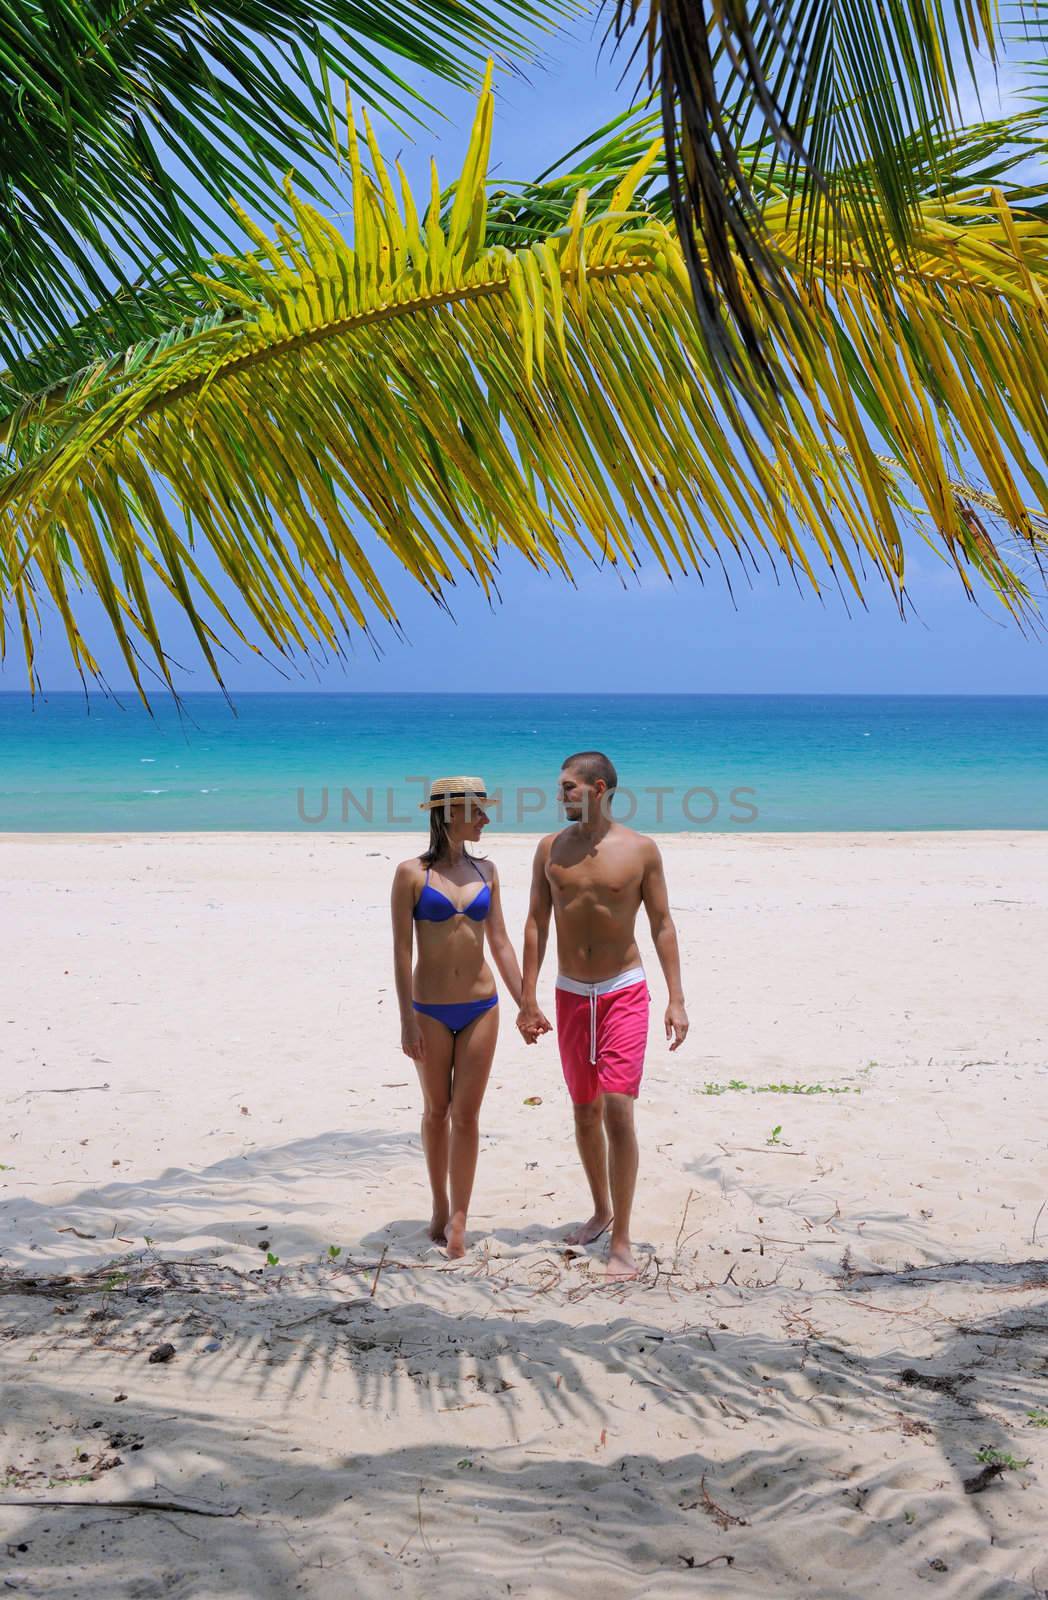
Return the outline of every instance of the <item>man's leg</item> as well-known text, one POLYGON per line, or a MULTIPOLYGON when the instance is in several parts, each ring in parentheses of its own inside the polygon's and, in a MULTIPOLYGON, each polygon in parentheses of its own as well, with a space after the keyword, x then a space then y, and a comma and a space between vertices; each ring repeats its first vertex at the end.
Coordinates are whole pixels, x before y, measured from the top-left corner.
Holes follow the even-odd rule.
POLYGON ((609 1092, 603 1095, 603 1120, 607 1135, 611 1206, 614 1217, 607 1272, 609 1278, 635 1277, 639 1269, 632 1254, 630 1236, 630 1222, 638 1168, 638 1148, 634 1123, 634 1099, 629 1095, 609 1092))
POLYGON ((573 1104, 577 1147, 591 1192, 593 1212, 589 1220, 565 1234, 565 1243, 588 1244, 602 1235, 608 1228, 612 1215, 608 1181, 607 1149, 603 1125, 602 1099, 595 1066, 590 1060, 590 1011, 587 999, 558 987, 556 994, 557 1036, 565 1080, 573 1104))
POLYGON ((592 1102, 574 1105, 576 1144, 591 1192, 593 1204, 593 1213, 589 1220, 565 1236, 566 1242, 574 1244, 589 1244, 605 1232, 612 1220, 612 1204, 609 1192, 608 1157, 603 1118, 603 1097, 599 1094, 592 1102))

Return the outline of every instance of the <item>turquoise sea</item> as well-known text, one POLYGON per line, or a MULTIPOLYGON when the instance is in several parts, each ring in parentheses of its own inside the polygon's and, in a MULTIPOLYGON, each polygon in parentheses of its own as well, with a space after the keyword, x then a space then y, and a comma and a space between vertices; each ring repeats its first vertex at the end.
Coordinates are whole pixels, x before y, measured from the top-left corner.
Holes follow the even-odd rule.
POLYGON ((457 772, 480 775, 503 795, 495 826, 533 832, 556 825, 555 784, 561 760, 576 749, 600 747, 618 764, 621 791, 615 811, 643 827, 664 831, 749 831, 1048 828, 1048 697, 966 697, 600 695, 244 694, 233 713, 221 695, 186 695, 180 709, 159 696, 151 716, 130 699, 121 704, 71 693, 32 702, 26 694, 0 693, 0 831, 420 829, 422 780, 457 772))

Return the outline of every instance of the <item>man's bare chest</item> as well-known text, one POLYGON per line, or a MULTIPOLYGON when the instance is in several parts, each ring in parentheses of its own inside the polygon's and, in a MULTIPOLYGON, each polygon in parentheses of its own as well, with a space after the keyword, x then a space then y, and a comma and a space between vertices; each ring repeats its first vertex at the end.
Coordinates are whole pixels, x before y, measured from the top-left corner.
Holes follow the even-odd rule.
POLYGON ((627 863, 596 863, 588 859, 579 863, 550 861, 547 868, 547 876, 555 901, 565 907, 575 904, 590 904, 635 909, 640 897, 640 877, 638 872, 627 863))

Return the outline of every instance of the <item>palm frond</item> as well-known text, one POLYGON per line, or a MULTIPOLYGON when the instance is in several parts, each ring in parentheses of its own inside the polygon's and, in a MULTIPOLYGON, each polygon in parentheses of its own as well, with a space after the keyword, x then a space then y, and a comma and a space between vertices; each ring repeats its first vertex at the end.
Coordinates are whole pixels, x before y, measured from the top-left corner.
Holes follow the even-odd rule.
MULTIPOLYGON (((218 638, 244 637, 197 558, 204 545, 273 650, 341 649, 346 631, 397 615, 364 542, 364 527, 439 601, 463 573, 491 593, 505 544, 542 569, 569 574, 579 557, 633 569, 644 549, 669 573, 735 567, 744 576, 777 559, 818 588, 827 580, 861 595, 876 576, 902 594, 909 501, 878 452, 904 467, 915 507, 970 591, 979 579, 1020 617, 1029 589, 955 495, 951 468, 961 447, 975 454, 1006 526, 1035 550, 1043 534, 1024 503, 1024 485, 1043 507, 1048 420, 1040 415, 1048 353, 1042 286, 1048 282, 1048 232, 993 197, 926 207, 889 307, 872 290, 861 237, 833 237, 843 283, 831 309, 821 287, 796 283, 810 338, 774 352, 792 379, 780 421, 763 438, 718 400, 717 371, 695 316, 684 258, 674 231, 635 200, 660 151, 654 142, 594 215, 580 189, 566 226, 517 250, 488 242, 486 181, 493 99, 486 88, 451 209, 443 214, 437 177, 423 218, 401 173, 399 198, 369 128, 370 177, 350 125, 353 243, 286 185, 297 227, 270 234, 244 216, 253 251, 218 263, 205 284, 231 314, 87 372, 70 390, 22 413, 9 441, 9 474, 0 487, 0 566, 5 600, 32 662, 34 616, 45 601, 57 608, 80 668, 95 669, 75 607, 78 582, 100 596, 130 673, 142 689, 139 650, 171 681, 151 602, 157 582, 185 609, 216 678, 218 638)), ((767 208, 768 234, 785 257, 796 236, 785 200, 767 208)))
MULTIPOLYGON (((416 118, 426 104, 402 77, 407 64, 460 84, 473 81, 488 54, 526 54, 529 39, 571 7, 560 0, 416 0, 409 8, 372 0, 62 0, 0 0, 0 142, 4 151, 0 204, 0 366, 16 367, 25 348, 58 338, 71 319, 79 319, 142 273, 166 275, 173 265, 199 270, 222 238, 211 210, 230 227, 229 194, 239 194, 266 216, 283 215, 269 173, 295 166, 303 193, 330 161, 334 120, 328 86, 333 74, 390 114, 416 118)), ((137 336, 127 297, 116 295, 111 311, 126 345, 137 336)))
MULTIPOLYGON (((121 360, 126 347, 169 336, 209 315, 228 319, 229 305, 186 272, 172 272, 148 287, 140 285, 100 305, 50 343, 25 354, 17 374, 0 372, 0 441, 5 437, 4 419, 42 391, 66 389, 81 371, 99 361, 121 360)), ((490 188, 486 232, 488 245, 503 244, 513 248, 541 240, 566 225, 579 190, 588 190, 587 209, 595 215, 606 209, 613 192, 658 136, 658 114, 649 109, 623 112, 563 155, 535 179, 490 188)), ((925 198, 954 197, 995 184, 1001 188, 1011 208, 1021 207, 1026 215, 1046 217, 1048 209, 1043 183, 1036 187, 1015 181, 1015 168, 1048 155, 1048 139, 1040 109, 1010 117, 983 122, 952 132, 941 130, 935 138, 935 170, 920 167, 920 152, 910 140, 898 151, 898 160, 915 165, 925 198)), ((665 222, 673 221, 663 154, 659 153, 635 188, 634 202, 665 222)), ((754 174, 754 189, 762 197, 781 199, 784 193, 769 162, 759 166, 754 149, 742 152, 754 174)), ((443 216, 449 216, 456 192, 453 185, 442 197, 443 216)), ((850 183, 866 183, 869 177, 863 168, 845 175, 850 183)))
POLYGON ((754 371, 775 383, 765 326, 768 317, 791 320, 798 337, 804 330, 792 289, 763 233, 760 197, 739 146, 756 138, 759 160, 769 153, 781 169, 783 186, 796 192, 806 276, 834 266, 819 255, 823 209, 846 210, 846 225, 861 237, 866 254, 881 271, 908 249, 921 189, 918 171, 896 159, 902 142, 911 137, 924 145, 924 160, 934 168, 934 130, 957 122, 957 56, 969 78, 974 76, 977 50, 996 51, 996 8, 992 0, 954 0, 951 18, 937 0, 656 0, 615 0, 612 28, 620 42, 638 27, 648 83, 658 84, 671 199, 701 324, 721 368, 752 394, 754 371), (840 186, 840 173, 866 167, 870 184, 862 188, 840 186))
MULTIPOLYGON (((1025 226, 1048 223, 1048 177, 1035 184, 1019 181, 1020 171, 1032 163, 1043 173, 1048 141, 1040 109, 988 121, 956 130, 936 129, 931 138, 931 159, 921 163, 926 141, 910 136, 894 154, 898 164, 910 166, 921 194, 914 237, 915 247, 929 238, 928 219, 942 220, 944 205, 951 201, 950 229, 987 228, 991 237, 1007 244, 999 225, 1001 215, 1020 214, 1025 226)), ((535 180, 497 189, 489 205, 488 240, 520 246, 562 226, 580 192, 586 190, 588 206, 597 214, 608 205, 611 194, 656 131, 657 115, 647 107, 620 115, 574 147, 535 180)), ((921 344, 922 332, 911 323, 929 312, 926 299, 915 307, 897 290, 933 269, 928 253, 894 257, 883 274, 880 259, 867 258, 863 239, 833 226, 829 217, 821 247, 824 254, 840 261, 845 281, 865 266, 864 287, 892 300, 904 341, 913 349, 921 344)), ((767 220, 766 237, 784 272, 803 284, 806 246, 793 204, 795 193, 783 184, 781 171, 754 146, 740 149, 767 220)), ((633 202, 667 223, 674 216, 661 152, 637 184, 633 202)), ((806 336, 851 349, 847 330, 837 316, 835 298, 823 296, 824 316, 817 326, 809 322, 806 336)), ((876 431, 882 427, 883 412, 870 384, 858 381, 857 367, 856 399, 876 431)), ((870 193, 871 181, 867 163, 840 172, 841 186, 870 193)), ((966 477, 952 479, 954 491, 970 509, 988 504, 966 477)), ((923 378, 936 408, 949 411, 949 399, 939 385, 934 367, 925 364, 923 378)), ((940 316, 952 315, 945 306, 938 307, 940 316)))

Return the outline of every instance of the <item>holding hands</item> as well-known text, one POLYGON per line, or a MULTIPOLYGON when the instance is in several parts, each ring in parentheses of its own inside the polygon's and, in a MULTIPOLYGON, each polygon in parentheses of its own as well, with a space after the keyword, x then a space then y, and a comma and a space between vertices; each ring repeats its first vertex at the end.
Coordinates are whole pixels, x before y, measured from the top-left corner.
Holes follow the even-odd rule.
POLYGON ((552 1026, 535 1001, 527 1002, 522 1001, 517 1018, 517 1028, 527 1044, 534 1044, 542 1034, 552 1031, 552 1026))

